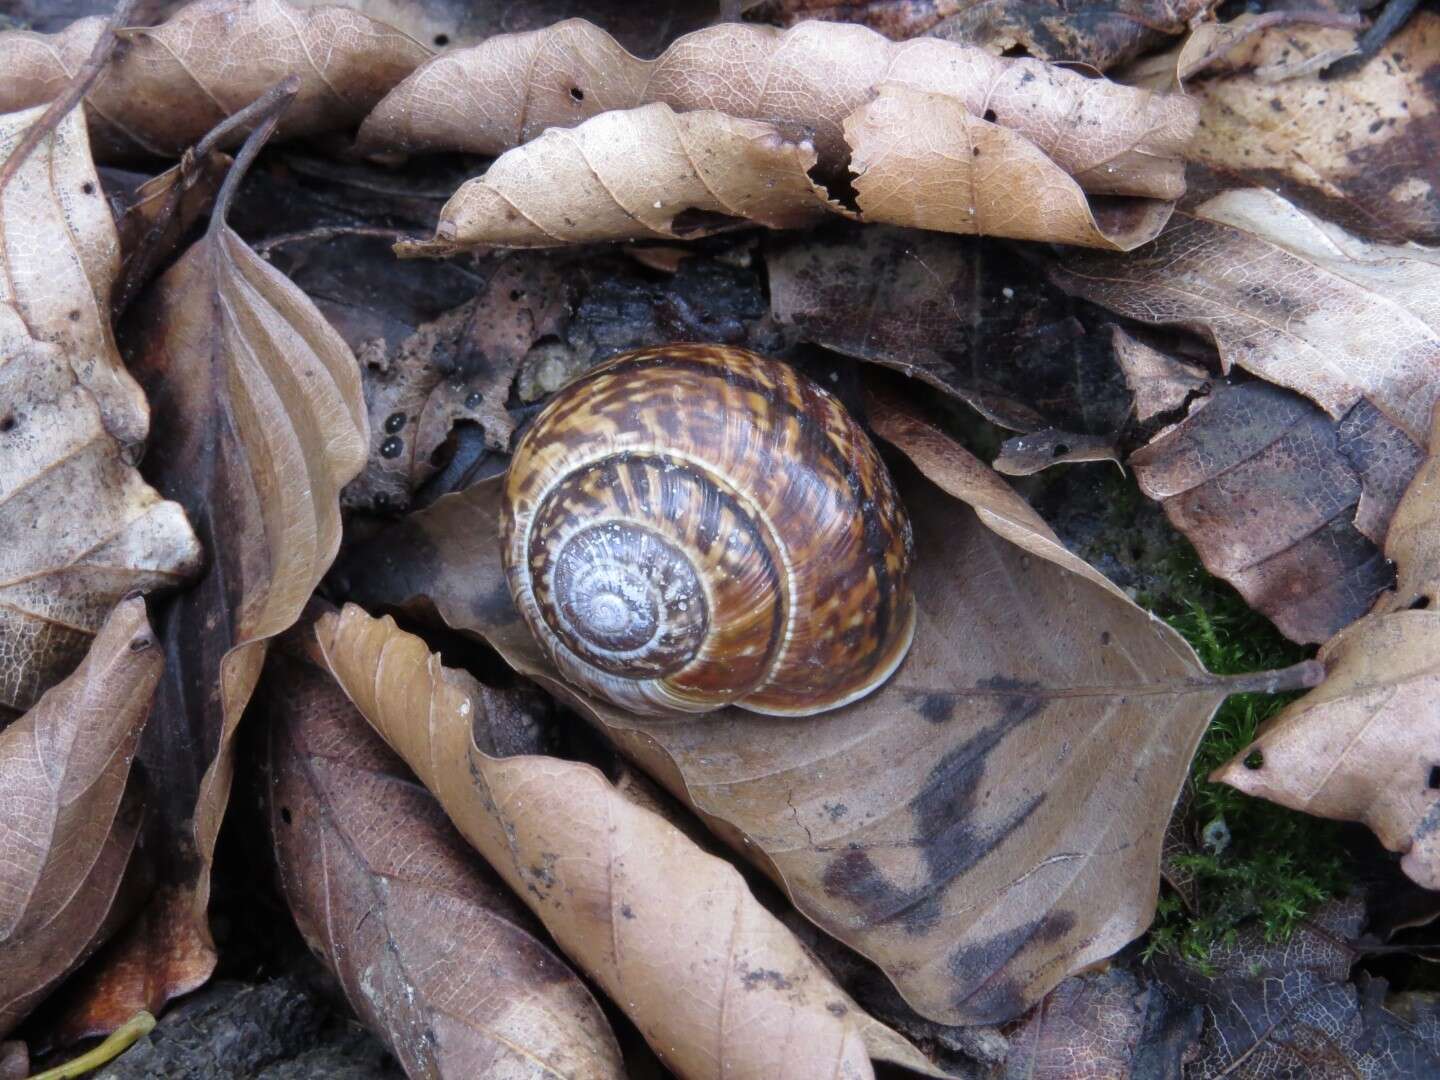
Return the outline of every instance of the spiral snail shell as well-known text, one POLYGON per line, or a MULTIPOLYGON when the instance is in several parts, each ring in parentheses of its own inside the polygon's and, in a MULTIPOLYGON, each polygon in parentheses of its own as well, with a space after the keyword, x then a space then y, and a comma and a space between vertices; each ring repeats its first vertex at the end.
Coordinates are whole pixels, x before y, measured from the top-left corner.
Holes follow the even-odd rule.
POLYGON ((862 430, 834 397, 786 365, 738 348, 704 345, 674 345, 623 354, 584 374, 558 393, 519 442, 507 476, 501 526, 502 555, 512 595, 532 632, 570 683, 640 713, 703 712, 730 705, 765 714, 800 715, 830 710, 860 698, 884 681, 904 659, 914 632, 914 605, 908 581, 912 552, 911 528, 885 466, 862 430))

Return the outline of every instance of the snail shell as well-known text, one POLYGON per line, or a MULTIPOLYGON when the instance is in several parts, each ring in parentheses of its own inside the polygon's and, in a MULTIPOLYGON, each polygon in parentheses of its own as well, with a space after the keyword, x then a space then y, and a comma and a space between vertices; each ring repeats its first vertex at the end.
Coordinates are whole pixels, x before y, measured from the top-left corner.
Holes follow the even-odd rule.
POLYGON ((912 553, 911 528, 884 464, 863 431, 834 397, 786 365, 741 349, 706 345, 674 345, 624 354, 584 374, 557 394, 519 442, 507 476, 501 526, 502 554, 512 595, 531 630, 570 683, 640 713, 703 712, 733 704, 758 713, 798 716, 832 709, 861 698, 885 680, 904 659, 914 632, 914 605, 908 582, 912 553))

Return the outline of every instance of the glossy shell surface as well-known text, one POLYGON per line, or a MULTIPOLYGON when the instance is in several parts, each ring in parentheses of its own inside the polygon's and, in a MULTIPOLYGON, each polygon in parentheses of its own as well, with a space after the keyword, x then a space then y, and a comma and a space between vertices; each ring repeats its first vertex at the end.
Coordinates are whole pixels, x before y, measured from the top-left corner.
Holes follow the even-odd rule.
POLYGON ((615 704, 643 713, 703 712, 729 705, 776 715, 812 714, 853 702, 883 682, 903 660, 913 635, 914 607, 908 581, 912 547, 909 523, 885 466, 868 438, 835 397, 785 364, 730 346, 675 345, 621 355, 586 373, 555 396, 520 441, 507 476, 501 533, 505 566, 513 598, 531 629, 568 681, 615 704))

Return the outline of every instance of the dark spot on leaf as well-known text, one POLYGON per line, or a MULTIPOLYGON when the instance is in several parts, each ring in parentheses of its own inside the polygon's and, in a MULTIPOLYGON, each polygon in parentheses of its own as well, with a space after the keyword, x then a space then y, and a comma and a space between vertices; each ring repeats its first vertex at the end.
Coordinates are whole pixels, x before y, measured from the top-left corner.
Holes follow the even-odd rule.
POLYGON ((96 188, 94 183, 90 181, 86 181, 81 188, 83 194, 90 195, 94 195, 96 188))
POLYGON ((942 724, 952 719, 956 702, 954 696, 943 693, 920 693, 913 693, 914 703, 917 710, 924 719, 933 724, 942 724))
POLYGON ((986 122, 993 123, 997 121, 997 115, 994 109, 988 109, 983 113, 983 118, 986 122))
POLYGON ((1035 930, 1033 938, 1037 941, 1047 943, 1061 939, 1074 928, 1076 921, 1074 913, 1067 911, 1052 911, 1042 920, 1035 930))
POLYGON ((131 653, 140 653, 148 650, 156 645, 156 639, 148 634, 133 638, 128 647, 131 653))
POLYGON ((1263 767, 1264 761, 1262 752, 1258 749, 1250 751, 1243 760, 1244 767, 1250 770, 1258 770, 1263 767))
POLYGON ((1429 771, 1427 786, 1432 789, 1440 789, 1440 765, 1432 765, 1429 771))
POLYGON ((1042 696, 1025 694, 1024 690, 1042 690, 1040 683, 1026 682, 1004 676, 993 676, 977 681, 976 689, 991 691, 1003 702, 1003 715, 1000 722, 1007 727, 1030 719, 1045 707, 1045 701, 1042 696))
POLYGON ((384 440, 381 445, 379 451, 381 456, 388 459, 392 459, 398 457, 401 453, 403 449, 403 440, 397 436, 392 435, 384 440))
POLYGON ((75 322, 79 321, 81 314, 78 309, 72 309, 67 314, 69 321, 75 322))
POLYGON ((837 1017, 844 1017, 848 1012, 848 1007, 842 1002, 827 1003, 826 1008, 828 1012, 837 1017))
POLYGON ((752 990, 762 985, 767 984, 778 990, 789 989, 793 984, 779 972, 771 969, 746 971, 742 975, 742 982, 747 990, 752 990))
POLYGON ((1071 450, 1067 443, 1060 442, 1055 444, 1052 450, 1052 457, 1058 458, 1066 454, 1071 450))
POLYGON ((854 905, 872 925, 903 916, 905 928, 911 933, 923 933, 932 928, 939 915, 938 898, 919 890, 908 890, 898 887, 881 873, 867 852, 853 846, 831 860, 823 876, 823 885, 828 895, 845 899, 854 905))
POLYGON ((384 431, 388 434, 393 434, 397 433, 404 428, 407 418, 405 413, 397 411, 389 415, 385 420, 383 426, 384 431))
POLYGON ((1269 104, 1272 110, 1276 112, 1286 112, 1285 107, 1282 101, 1279 97, 1275 97, 1270 100, 1269 104))
POLYGON ((1430 603, 1429 597, 1425 596, 1421 596, 1414 601, 1409 605, 1410 610, 1424 610, 1428 608, 1430 603))
POLYGON ((433 44, 438 48, 445 48, 450 42, 449 35, 442 33, 434 35, 433 44))
POLYGON ((465 407, 472 410, 479 407, 483 400, 483 396, 480 392, 474 391, 467 396, 464 403, 465 407))
POLYGON ((287 807, 282 807, 280 813, 282 822, 287 826, 292 824, 293 820, 291 810, 287 807))
POLYGON ((1100 643, 1104 646, 1108 646, 1112 640, 1112 636, 1109 630, 1101 632, 1100 639, 1100 643))
POLYGON ((620 913, 623 918, 633 920, 635 917, 633 910, 629 904, 623 904, 620 909, 620 913))
POLYGON ((8 412, 0 417, 0 433, 7 433, 11 431, 15 428, 17 421, 13 412, 8 412))
POLYGON ((951 955, 947 963, 957 988, 954 1003, 977 1023, 993 1023, 1008 1020, 1022 1012, 1025 1006, 1020 980, 1014 977, 999 977, 999 973, 1033 939, 1044 920, 1036 919, 977 943, 957 948, 951 955))
POLYGON ((569 92, 571 98, 576 102, 582 102, 585 96, 584 91, 580 88, 576 87, 572 87, 569 92))

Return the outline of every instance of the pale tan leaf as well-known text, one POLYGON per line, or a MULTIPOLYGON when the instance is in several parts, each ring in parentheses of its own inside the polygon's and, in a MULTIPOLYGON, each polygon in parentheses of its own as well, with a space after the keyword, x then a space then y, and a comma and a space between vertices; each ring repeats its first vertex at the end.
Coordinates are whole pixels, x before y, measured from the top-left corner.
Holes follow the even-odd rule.
POLYGON ((704 852, 665 819, 625 798, 592 766, 539 756, 491 758, 478 749, 471 731, 483 725, 494 695, 462 671, 444 668, 420 639, 399 630, 389 618, 375 620, 353 605, 320 621, 316 631, 330 669, 364 715, 432 790, 460 830, 542 920, 561 948, 594 978, 632 1019, 666 1065, 683 1078, 872 1077, 871 1055, 936 1074, 913 1047, 869 1017, 844 995, 793 936, 755 900, 734 867, 704 852))
POLYGON ((100 630, 86 659, 70 678, 49 691, 35 707, 0 733, 0 1036, 7 1032, 92 947, 109 911, 135 839, 139 815, 122 811, 130 767, 164 662, 146 618, 144 601, 135 597, 118 605, 100 630))
POLYGON ((877 89, 875 98, 847 117, 843 125, 861 214, 864 220, 964 234, 981 234, 1127 251, 1154 238, 1170 217, 1171 203, 1144 199, 1101 199, 1094 208, 1079 183, 1039 148, 1015 130, 981 119, 957 98, 915 91, 901 84, 887 83, 877 89))
POLYGON ((1124 374, 1127 386, 1133 395, 1135 416, 1143 424, 1165 414, 1180 410, 1192 397, 1201 395, 1209 386, 1210 376, 1205 369, 1169 356, 1135 338, 1120 327, 1112 327, 1112 340, 1116 362, 1124 374))
MULTIPOLYGON (((169 610, 160 631, 168 657, 154 724, 151 725, 141 754, 153 774, 167 777, 149 846, 161 863, 160 881, 180 894, 199 940, 208 944, 209 864, 228 797, 232 772, 232 737, 259 676, 268 640, 297 619, 339 548, 339 490, 362 469, 368 435, 356 358, 301 290, 259 257, 226 224, 227 199, 267 131, 258 129, 225 185, 207 231, 159 280, 133 311, 133 369, 148 389, 158 418, 151 446, 154 481, 185 505, 209 553, 208 569, 169 610)), ((156 1009, 165 997, 190 987, 156 979, 156 1009)))
MULTIPOLYGON (((128 448, 142 443, 149 427, 149 411, 141 391, 122 363, 109 326, 109 297, 121 263, 116 229, 92 163, 83 114, 74 109, 56 124, 0 191, 0 300, 18 312, 32 338, 57 345, 81 386, 96 398, 107 431, 128 448)), ((35 108, 0 116, 0 165, 5 161, 44 109, 35 108)))
POLYGON ((870 410, 878 431, 912 457, 935 485, 907 469, 896 473, 915 530, 917 633, 906 663, 883 688, 858 703, 816 717, 774 718, 729 709, 694 719, 645 720, 588 699, 565 686, 547 665, 510 599, 498 556, 499 484, 480 483, 413 516, 357 564, 376 568, 354 587, 378 603, 424 612, 409 602, 428 598, 448 624, 480 635, 510 663, 602 726, 623 750, 784 887, 797 908, 824 930, 877 962, 917 1012, 946 1024, 1012 1019, 1068 974, 1112 953, 1145 930, 1154 912, 1162 838, 1196 743, 1217 703, 1232 689, 1266 686, 1268 675, 1237 686, 1207 674, 1178 634, 1137 607, 1101 575, 1064 549, 1044 523, 1002 479, 936 430, 905 413, 870 410))
POLYGON ((477 46, 433 58, 387 96, 362 126, 360 142, 364 150, 463 150, 494 155, 530 140, 551 126, 572 126, 601 112, 661 101, 680 111, 711 110, 774 124, 789 141, 812 138, 823 167, 836 171, 848 155, 841 125, 883 82, 958 99, 970 113, 1018 132, 1092 193, 1174 198, 1184 190, 1182 151, 1195 128, 1196 107, 1179 95, 1155 95, 1035 61, 997 58, 982 50, 928 38, 894 43, 863 27, 810 21, 781 32, 769 27, 731 23, 687 34, 653 61, 638 60, 592 24, 572 19, 543 31, 497 36, 477 46))
MULTIPOLYGON (((342 6, 295 7, 283 0, 195 0, 157 27, 135 27, 120 31, 123 47, 86 98, 87 108, 94 121, 96 150, 105 160, 144 153, 175 157, 227 116, 238 111, 288 75, 300 76, 300 91, 279 128, 284 138, 352 127, 395 85, 431 54, 430 50, 394 28, 342 6)), ((20 78, 0 84, 0 109, 17 109, 47 102, 78 68, 98 37, 104 20, 86 19, 53 36, 14 31, 0 34, 0 68, 18 70, 20 78)))
POLYGON ((1368 244, 1306 214, 1270 191, 1250 189, 1227 192, 1200 205, 1192 214, 1179 214, 1155 243, 1129 257, 1077 252, 1052 268, 1052 277, 1065 289, 1144 322, 1189 326, 1214 338, 1226 371, 1233 364, 1311 398, 1337 420, 1362 399, 1369 402, 1419 447, 1428 443, 1431 410, 1440 394, 1440 264, 1425 249, 1368 244))
POLYGON ((556 128, 501 156, 483 176, 466 182, 443 207, 433 242, 398 245, 401 255, 438 255, 480 246, 539 247, 623 239, 696 237, 748 220, 775 228, 804 226, 826 216, 828 200, 806 174, 817 158, 810 144, 787 142, 769 125, 706 111, 677 114, 665 103, 604 113, 572 129, 556 128))
POLYGON ((270 719, 271 828, 286 896, 302 934, 340 980, 354 1009, 393 1050, 409 1075, 506 1078, 541 1077, 593 1080, 624 1077, 620 1052, 601 1009, 584 985, 532 931, 532 919, 518 900, 457 834, 432 796, 414 780, 323 670, 279 654, 267 666, 264 684, 270 719))

